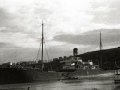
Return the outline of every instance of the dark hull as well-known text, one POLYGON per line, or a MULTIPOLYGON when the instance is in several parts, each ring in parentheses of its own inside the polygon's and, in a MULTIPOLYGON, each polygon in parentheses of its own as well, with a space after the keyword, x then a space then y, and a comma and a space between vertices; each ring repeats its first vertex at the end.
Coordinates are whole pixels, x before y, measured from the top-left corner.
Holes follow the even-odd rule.
POLYGON ((5 68, 0 68, 0 84, 10 84, 23 83, 27 83, 39 81, 41 81, 45 80, 43 81, 48 80, 60 80, 60 79, 62 72, 41 72, 40 70, 34 69, 30 69, 24 70, 26 69, 22 70, 24 69, 19 69, 5 68))
POLYGON ((99 69, 89 69, 83 70, 85 69, 79 69, 73 72, 42 72, 38 69, 24 69, 8 68, 0 68, 0 84, 9 84, 24 83, 28 83, 32 82, 41 81, 56 80, 65 79, 69 77, 70 78, 75 78, 77 77, 79 79, 85 78, 89 78, 93 77, 93 78, 97 77, 97 78, 101 77, 99 78, 110 77, 114 77, 114 71, 103 71, 99 69))

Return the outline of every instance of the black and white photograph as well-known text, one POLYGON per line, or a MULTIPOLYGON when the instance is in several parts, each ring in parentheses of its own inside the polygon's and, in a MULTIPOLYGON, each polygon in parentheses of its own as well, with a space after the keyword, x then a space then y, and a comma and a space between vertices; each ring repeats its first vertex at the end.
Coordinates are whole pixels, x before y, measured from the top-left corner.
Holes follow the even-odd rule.
POLYGON ((0 0, 0 90, 120 90, 120 0, 0 0))

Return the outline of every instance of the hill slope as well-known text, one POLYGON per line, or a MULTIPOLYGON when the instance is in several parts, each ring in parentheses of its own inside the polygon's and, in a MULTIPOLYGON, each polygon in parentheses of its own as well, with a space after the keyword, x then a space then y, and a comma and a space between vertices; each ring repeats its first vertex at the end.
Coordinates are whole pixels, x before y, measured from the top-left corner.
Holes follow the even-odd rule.
MULTIPOLYGON (((116 67, 118 66, 120 65, 120 47, 119 47, 117 48, 106 49, 102 50, 102 64, 103 68, 112 69, 118 68, 116 67), (116 66, 115 61, 117 64, 117 66, 116 66)), ((89 52, 78 55, 80 57, 82 57, 83 61, 85 61, 92 60, 94 64, 98 64, 101 65, 101 60, 100 59, 101 55, 100 57, 100 51, 93 51, 89 52)))

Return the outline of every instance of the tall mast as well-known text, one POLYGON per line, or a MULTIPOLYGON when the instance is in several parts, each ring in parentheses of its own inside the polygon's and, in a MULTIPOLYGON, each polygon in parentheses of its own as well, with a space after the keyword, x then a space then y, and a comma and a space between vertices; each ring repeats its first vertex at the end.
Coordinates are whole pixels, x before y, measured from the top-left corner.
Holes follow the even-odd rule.
POLYGON ((100 33, 100 57, 101 69, 102 67, 102 46, 101 35, 101 30, 100 33))
POLYGON ((43 20, 42 23, 42 53, 41 57, 42 63, 42 73, 43 71, 43 66, 44 68, 43 61, 43 42, 44 38, 43 33, 43 20))

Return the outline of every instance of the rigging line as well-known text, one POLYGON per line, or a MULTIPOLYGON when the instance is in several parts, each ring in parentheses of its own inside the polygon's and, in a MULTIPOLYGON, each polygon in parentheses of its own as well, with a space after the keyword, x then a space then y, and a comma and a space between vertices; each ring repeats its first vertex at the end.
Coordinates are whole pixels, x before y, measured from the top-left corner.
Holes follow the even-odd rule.
MULTIPOLYGON (((22 44, 20 48, 22 48, 23 45, 28 42, 31 38, 30 37, 27 41, 26 39, 26 42, 22 44)), ((16 51, 11 54, 10 58, 13 59, 11 57, 20 49, 17 49, 16 51)), ((26 48, 18 53, 18 54, 22 52, 26 49, 28 48, 26 46, 26 48)), ((5 61, 1 62, 3 63, 9 59, 9 56, 5 61)), ((15 55, 14 58, 18 56, 19 55, 15 55)), ((31 43, 29 46, 32 45, 31 43)))
POLYGON ((92 45, 91 49, 91 51, 93 47, 94 48, 93 51, 96 51, 99 45, 97 44, 98 45, 93 46, 95 45, 92 45))
MULTIPOLYGON (((100 50, 100 42, 99 43, 97 43, 97 45, 95 45, 96 47, 94 47, 95 48, 95 52, 97 49, 100 50), (99 49, 98 48, 99 48, 99 49)), ((101 42, 101 49, 103 49, 103 45, 102 42, 101 42)), ((101 38, 101 41, 102 41, 102 38, 101 38)), ((93 47, 92 47, 93 48, 93 47)))
MULTIPOLYGON (((44 41, 46 50, 48 58, 49 61, 49 56, 46 45, 45 40, 44 41)), ((50 67, 51 71, 53 71, 52 68, 51 61, 50 63, 50 67)))
POLYGON ((98 43, 95 48, 95 50, 99 50, 100 46, 98 43))
MULTIPOLYGON (((26 50, 27 48, 26 46, 26 48, 19 52, 18 54, 19 54, 26 50)), ((15 55, 17 56, 14 56, 15 59, 18 55, 15 55)), ((31 43, 29 46, 32 45, 31 43)))
POLYGON ((120 66, 117 65, 115 60, 115 64, 117 68, 120 68, 120 66))
MULTIPOLYGON (((20 52, 18 53, 21 53, 27 49, 27 47, 20 52)), ((17 54, 14 58, 18 56, 17 54)), ((32 45, 31 43, 29 46, 32 45)))
POLYGON ((41 48, 40 49, 41 46, 41 42, 40 45, 37 56, 36 60, 36 62, 39 57, 39 55, 41 48))
POLYGON ((92 45, 90 49, 88 50, 91 51, 97 51, 99 47, 98 48, 99 44, 95 45, 92 45))
MULTIPOLYGON (((25 48, 20 52, 19 53, 23 52, 24 51, 30 46, 35 43, 31 43, 33 44, 29 44, 29 46, 25 48)), ((41 47, 41 42, 40 45, 41 47)), ((16 56, 17 56, 17 55, 16 54, 16 56)))
POLYGON ((25 41, 26 42, 22 44, 20 48, 19 48, 14 52, 9 56, 11 57, 9 57, 5 60, 1 63, 3 63, 13 56, 22 46, 30 40, 30 37, 29 39, 25 41))
MULTIPOLYGON (((47 49, 46 44, 45 44, 45 48, 47 53, 48 61, 49 59, 49 57, 47 49)), ((44 44, 45 42, 45 41, 44 39, 44 44)))

